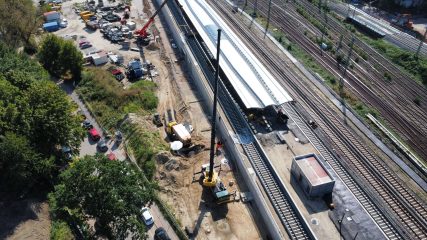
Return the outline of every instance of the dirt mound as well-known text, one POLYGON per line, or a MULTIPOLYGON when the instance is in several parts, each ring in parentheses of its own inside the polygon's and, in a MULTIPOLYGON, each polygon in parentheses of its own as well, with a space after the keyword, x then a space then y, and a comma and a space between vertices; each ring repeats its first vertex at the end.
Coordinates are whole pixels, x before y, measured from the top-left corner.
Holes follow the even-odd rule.
POLYGON ((151 51, 155 51, 159 49, 159 47, 157 43, 153 42, 150 43, 150 44, 146 46, 146 49, 151 51))

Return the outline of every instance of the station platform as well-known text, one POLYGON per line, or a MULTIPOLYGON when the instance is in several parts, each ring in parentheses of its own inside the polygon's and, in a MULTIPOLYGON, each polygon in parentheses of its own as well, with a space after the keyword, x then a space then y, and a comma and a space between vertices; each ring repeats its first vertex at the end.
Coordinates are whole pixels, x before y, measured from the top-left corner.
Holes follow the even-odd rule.
POLYGON ((216 53, 217 33, 217 29, 222 29, 221 43, 220 66, 243 103, 247 109, 262 108, 272 105, 279 105, 293 100, 281 85, 270 73, 266 68, 244 44, 231 29, 209 5, 205 0, 178 0, 186 14, 205 43, 210 52, 214 55, 216 53))

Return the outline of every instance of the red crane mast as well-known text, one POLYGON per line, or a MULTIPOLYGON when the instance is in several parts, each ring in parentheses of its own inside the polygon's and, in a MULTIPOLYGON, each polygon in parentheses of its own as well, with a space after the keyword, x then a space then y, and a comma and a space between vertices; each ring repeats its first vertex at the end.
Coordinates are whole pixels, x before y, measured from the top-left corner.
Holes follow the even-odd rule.
POLYGON ((163 7, 168 1, 169 0, 164 0, 166 1, 163 1, 159 8, 156 11, 149 19, 147 23, 140 29, 136 31, 135 30, 135 34, 142 38, 146 38, 148 34, 147 33, 148 28, 149 28, 154 21, 154 19, 158 14, 163 7))

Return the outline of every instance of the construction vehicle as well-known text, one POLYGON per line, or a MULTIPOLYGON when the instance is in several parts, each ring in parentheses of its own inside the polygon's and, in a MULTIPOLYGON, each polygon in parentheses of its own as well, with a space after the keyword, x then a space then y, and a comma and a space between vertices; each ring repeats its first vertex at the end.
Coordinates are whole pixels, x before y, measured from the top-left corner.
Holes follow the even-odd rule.
POLYGON ((175 113, 174 111, 170 109, 165 114, 166 128, 166 132, 170 138, 175 139, 176 139, 182 142, 184 146, 190 146, 191 144, 191 134, 183 124, 178 124, 175 119, 175 113))
POLYGON ((149 42, 149 40, 147 40, 148 35, 149 36, 147 32, 148 29, 154 21, 154 19, 158 14, 163 7, 168 1, 169 0, 164 0, 157 10, 156 11, 149 19, 147 23, 139 30, 135 31, 135 35, 137 36, 139 41, 149 42))
MULTIPOLYGON (((215 154, 215 149, 218 151, 219 147, 218 146, 220 143, 222 147, 220 140, 217 144, 217 148, 215 148, 216 127, 217 110, 217 106, 218 98, 217 99, 218 92, 219 70, 219 55, 220 51, 221 31, 222 30, 218 29, 217 46, 216 64, 215 75, 215 80, 213 90, 213 112, 211 120, 211 133, 210 154, 209 163, 202 165, 201 172, 195 174, 201 173, 202 181, 203 186, 210 189, 217 204, 225 203, 234 200, 230 197, 235 194, 230 194, 227 190, 225 186, 219 177, 219 173, 221 170, 221 165, 219 165, 220 171, 216 173, 214 163, 215 154)), ((193 181, 195 178, 193 174, 193 181)))
POLYGON ((139 59, 134 59, 128 63, 128 66, 126 71, 126 75, 129 80, 135 80, 140 78, 144 75, 144 71, 142 67, 141 62, 139 59))
POLYGON ((85 22, 89 20, 92 16, 96 16, 92 13, 87 13, 89 14, 82 15, 81 17, 85 22))
POLYGON ((92 13, 89 11, 83 11, 79 13, 80 17, 84 17, 82 16, 85 15, 92 13))
POLYGON ((413 26, 412 15, 410 14, 398 14, 398 15, 396 19, 392 19, 391 23, 399 27, 406 29, 413 30, 413 26))

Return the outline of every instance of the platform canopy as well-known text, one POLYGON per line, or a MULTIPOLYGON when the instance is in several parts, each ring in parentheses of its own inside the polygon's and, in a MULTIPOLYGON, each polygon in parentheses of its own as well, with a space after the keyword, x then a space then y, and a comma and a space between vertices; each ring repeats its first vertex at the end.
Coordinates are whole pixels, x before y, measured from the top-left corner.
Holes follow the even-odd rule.
POLYGON ((179 0, 179 2, 192 23, 212 54, 216 54, 217 30, 218 28, 222 29, 221 46, 220 66, 242 101, 246 108, 263 108, 272 105, 278 105, 293 100, 290 96, 270 73, 266 68, 245 45, 221 18, 208 4, 205 0, 179 0))

